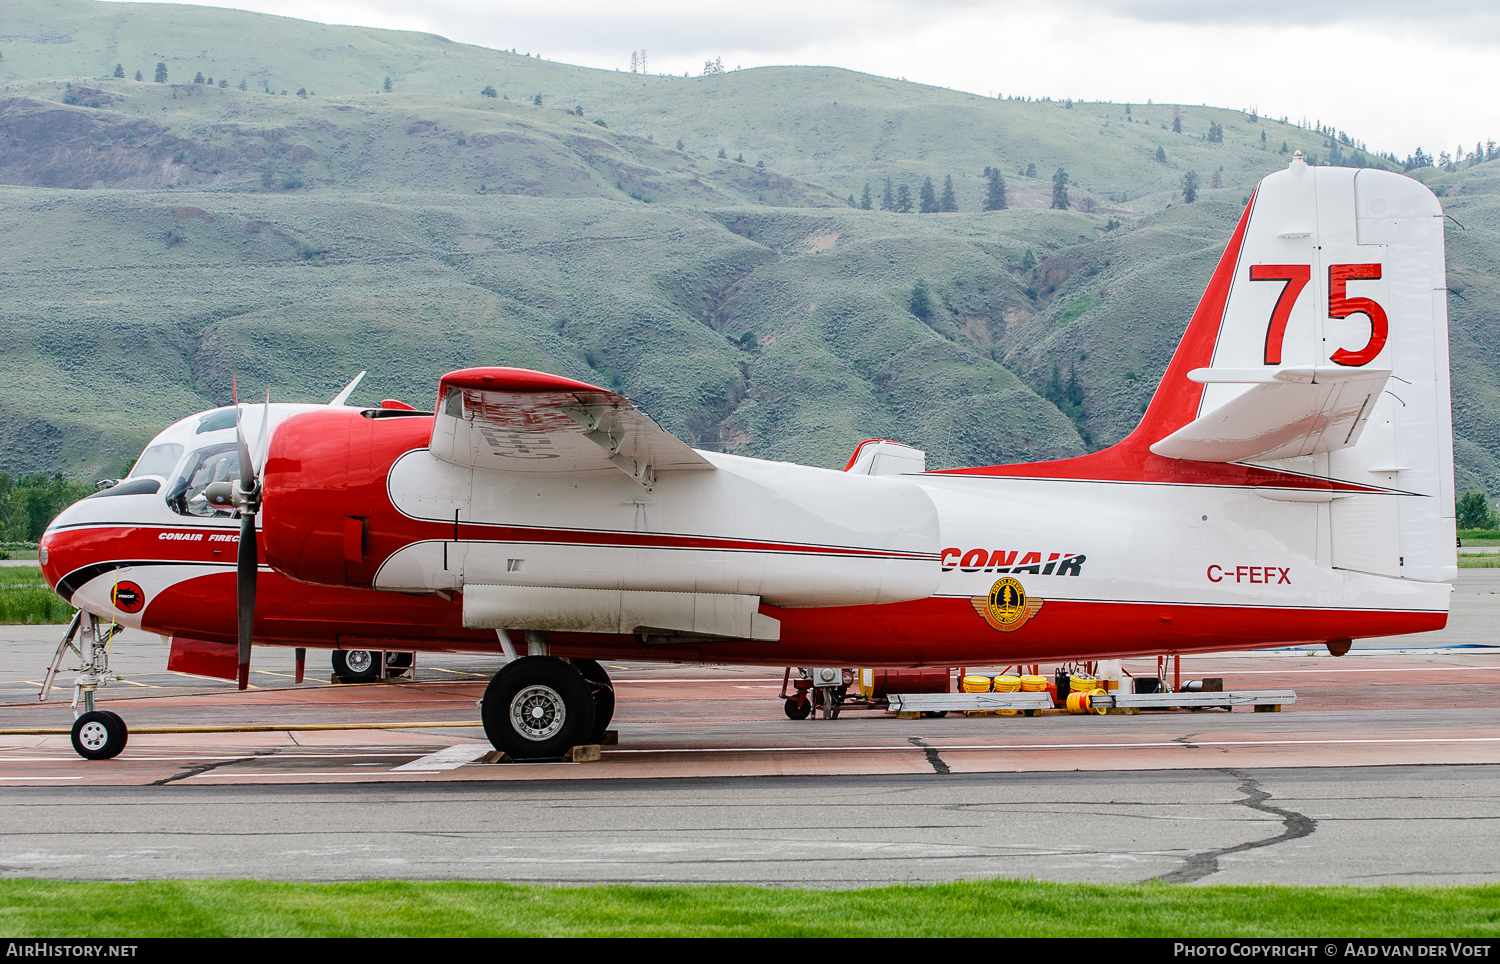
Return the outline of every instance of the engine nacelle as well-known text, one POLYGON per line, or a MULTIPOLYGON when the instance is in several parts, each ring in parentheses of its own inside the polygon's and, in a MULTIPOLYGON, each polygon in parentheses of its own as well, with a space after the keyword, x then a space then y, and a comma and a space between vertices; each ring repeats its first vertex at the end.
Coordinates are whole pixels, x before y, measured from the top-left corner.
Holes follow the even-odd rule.
POLYGON ((262 475, 261 547, 267 562, 278 571, 297 581, 330 586, 370 587, 380 561, 401 546, 412 535, 387 496, 385 483, 390 467, 401 453, 428 445, 433 417, 379 410, 332 407, 324 411, 306 412, 284 420, 273 433, 262 475))

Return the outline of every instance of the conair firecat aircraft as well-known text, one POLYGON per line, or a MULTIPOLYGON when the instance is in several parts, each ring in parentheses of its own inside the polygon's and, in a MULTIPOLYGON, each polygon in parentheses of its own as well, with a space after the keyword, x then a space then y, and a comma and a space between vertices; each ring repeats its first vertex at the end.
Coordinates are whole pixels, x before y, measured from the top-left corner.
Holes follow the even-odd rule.
MULTIPOLYGON (((556 375, 511 368, 473 368, 442 376, 431 413, 389 401, 376 408, 331 405, 256 404, 217 409, 176 422, 149 443, 128 478, 69 507, 46 532, 39 554, 47 580, 95 626, 119 624, 171 637, 174 658, 219 665, 244 688, 252 645, 329 649, 342 673, 378 672, 383 653, 470 652, 511 656, 486 689, 481 718, 490 741, 515 757, 546 757, 597 740, 613 711, 613 690, 598 660, 901 666, 1037 662, 1319 643, 1342 653, 1351 639, 1435 630, 1445 626, 1456 556, 1442 209, 1421 183, 1386 171, 1307 166, 1299 156, 1257 186, 1138 428, 1119 444, 1081 458, 928 472, 921 450, 879 439, 861 443, 843 472, 691 449, 617 393, 556 375)), ((125 728, 96 712, 88 756, 118 752, 125 728)))

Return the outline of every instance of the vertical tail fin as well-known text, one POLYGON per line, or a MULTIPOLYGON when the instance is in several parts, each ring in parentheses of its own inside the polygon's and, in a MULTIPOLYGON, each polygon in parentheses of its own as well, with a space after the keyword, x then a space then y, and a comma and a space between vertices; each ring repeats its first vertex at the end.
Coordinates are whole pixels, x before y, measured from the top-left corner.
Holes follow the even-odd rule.
POLYGON ((1347 484, 1329 507, 1332 566, 1430 581, 1454 578, 1454 492, 1442 211, 1432 192, 1411 178, 1379 170, 1307 166, 1298 156, 1288 169, 1263 179, 1199 310, 1218 309, 1219 323, 1196 315, 1137 433, 1156 455, 1183 460, 1240 463, 1347 484), (1219 295, 1230 258, 1234 262, 1222 302, 1210 303, 1219 295), (1211 327, 1217 327, 1207 361, 1202 348, 1211 327))

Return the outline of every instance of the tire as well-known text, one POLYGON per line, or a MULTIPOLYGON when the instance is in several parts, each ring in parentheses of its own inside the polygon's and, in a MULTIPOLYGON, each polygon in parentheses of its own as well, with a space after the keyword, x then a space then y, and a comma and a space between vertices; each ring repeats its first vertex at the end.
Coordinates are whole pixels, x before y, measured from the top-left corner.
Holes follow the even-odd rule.
POLYGON ((531 656, 514 660, 496 674, 488 686, 481 707, 481 718, 486 735, 494 747, 515 759, 557 758, 572 747, 588 743, 595 729, 595 702, 589 684, 573 666, 553 657, 531 656))
POLYGON ((355 683, 370 682, 380 678, 380 660, 384 654, 379 652, 363 650, 333 650, 331 659, 333 672, 341 683, 355 683))
POLYGON ((941 719, 947 717, 948 711, 922 711, 922 717, 925 718, 941 719))
POLYGON ((588 743, 600 744, 613 717, 615 706, 615 695, 612 684, 606 671, 597 661, 590 659, 574 659, 571 664, 580 673, 591 690, 594 702, 595 716, 594 724, 588 743))
POLYGON ((785 702, 784 707, 785 715, 792 720, 806 720, 812 713, 812 706, 810 701, 800 701, 794 698, 788 698, 785 702))
POLYGON ((116 756, 125 748, 128 737, 128 730, 123 720, 115 713, 108 711, 95 711, 82 714, 76 719, 71 732, 72 746, 84 759, 97 760, 111 759, 116 756))

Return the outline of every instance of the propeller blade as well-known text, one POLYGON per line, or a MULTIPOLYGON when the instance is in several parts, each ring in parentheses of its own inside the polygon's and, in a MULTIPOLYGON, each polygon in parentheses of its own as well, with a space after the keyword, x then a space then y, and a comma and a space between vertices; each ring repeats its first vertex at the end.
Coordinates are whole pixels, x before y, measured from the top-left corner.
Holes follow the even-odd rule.
POLYGON ((262 419, 254 452, 254 474, 259 486, 259 472, 263 469, 267 451, 269 434, 271 393, 268 388, 263 408, 262 419))
POLYGON ((238 623, 238 689, 247 690, 258 572, 258 553, 255 524, 255 513, 242 510, 240 536, 237 552, 236 607, 238 623))
POLYGON ((237 409, 236 418, 236 438, 240 480, 239 481, 240 494, 242 498, 249 496, 254 491, 255 475, 248 444, 243 431, 242 417, 243 409, 237 409))

